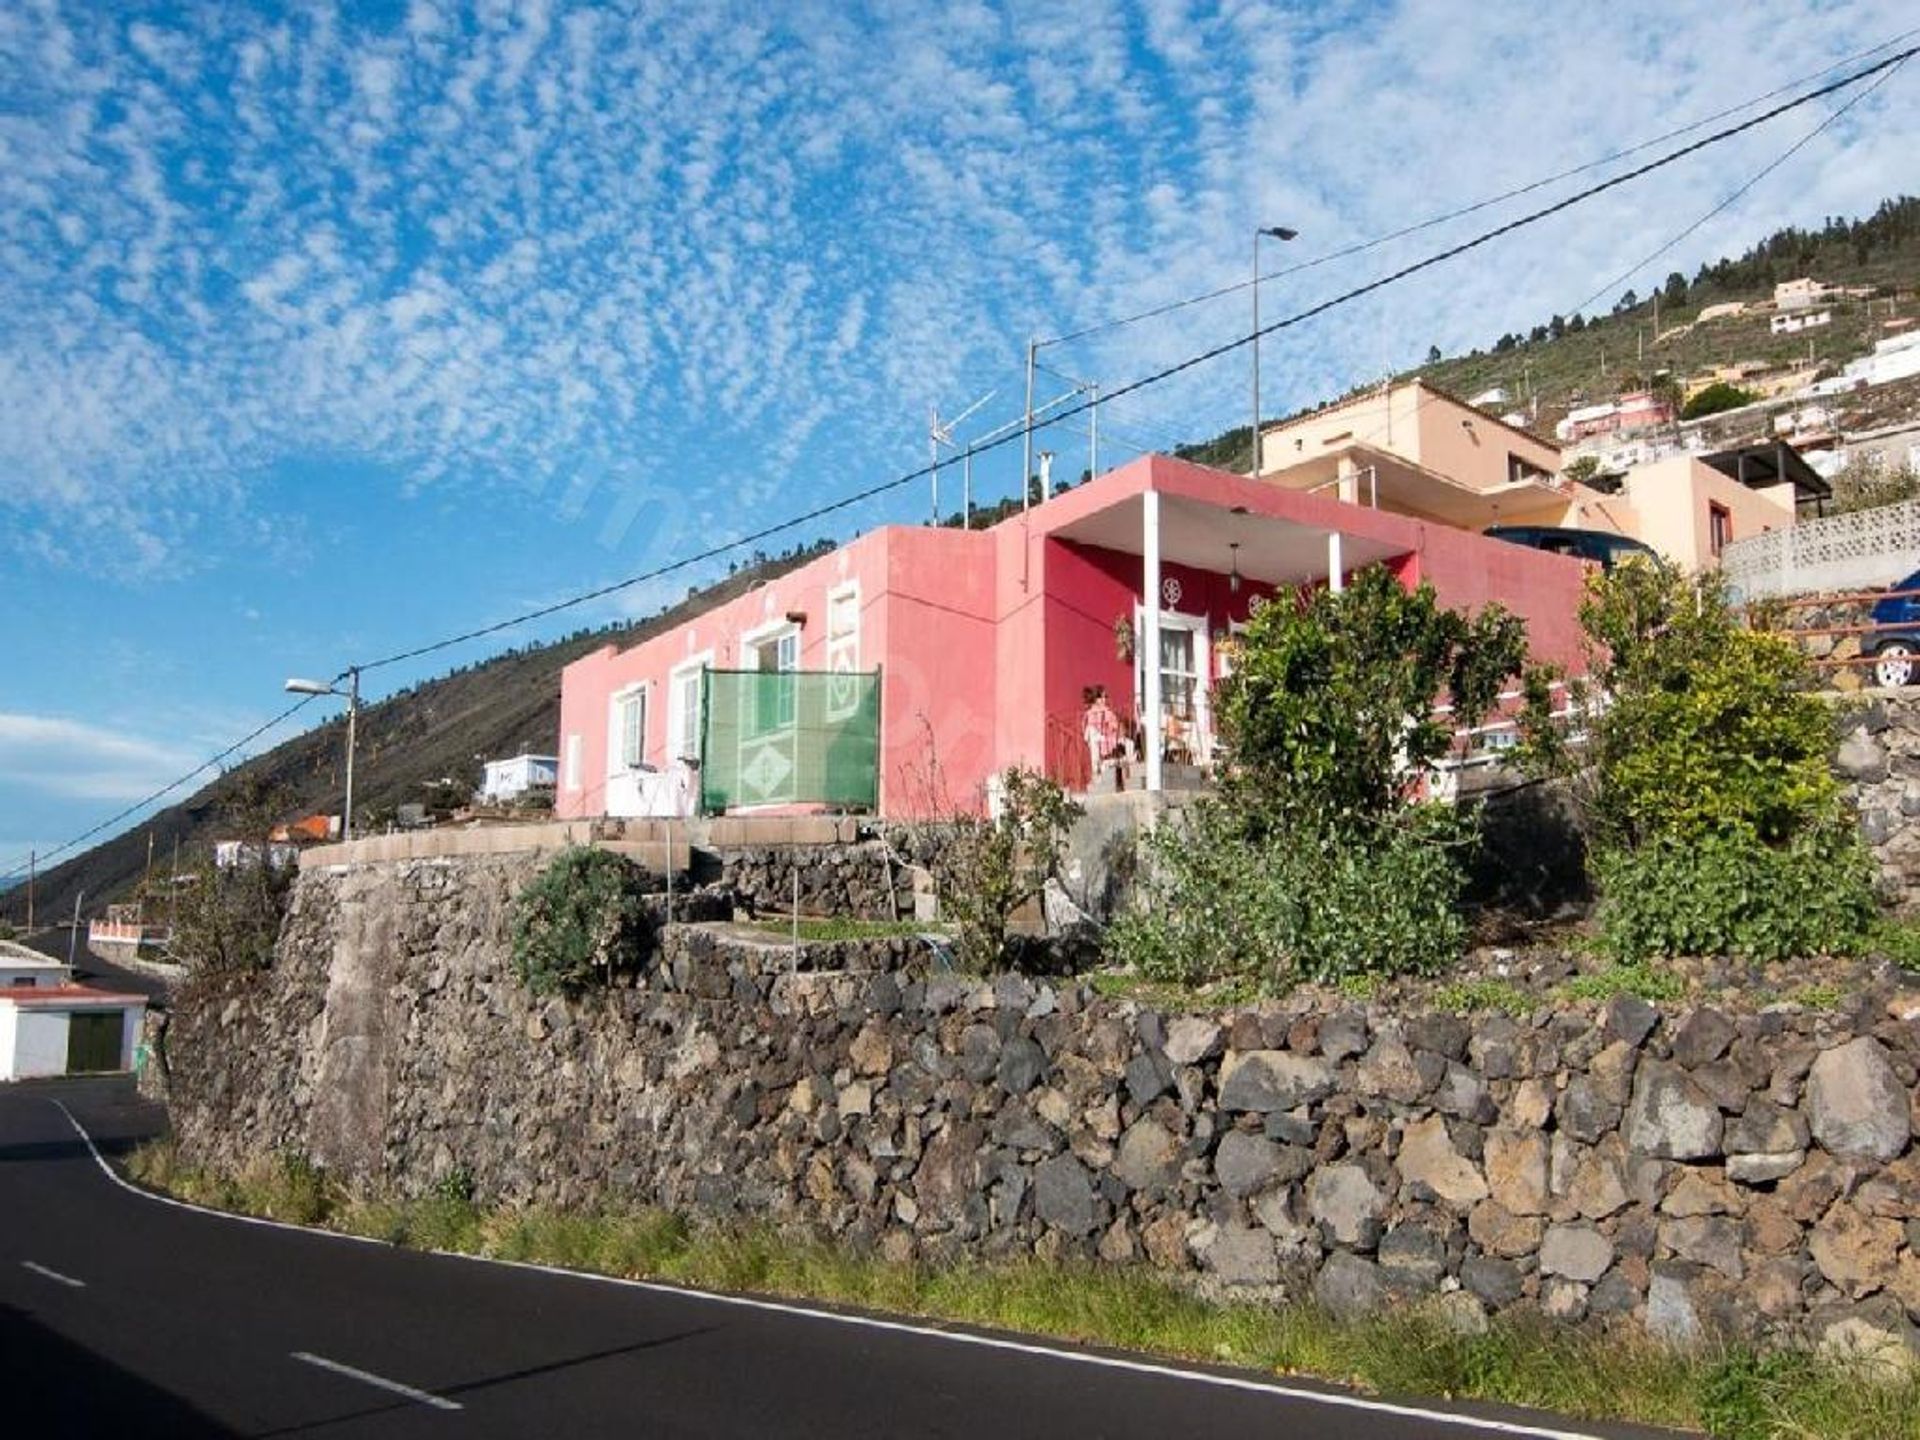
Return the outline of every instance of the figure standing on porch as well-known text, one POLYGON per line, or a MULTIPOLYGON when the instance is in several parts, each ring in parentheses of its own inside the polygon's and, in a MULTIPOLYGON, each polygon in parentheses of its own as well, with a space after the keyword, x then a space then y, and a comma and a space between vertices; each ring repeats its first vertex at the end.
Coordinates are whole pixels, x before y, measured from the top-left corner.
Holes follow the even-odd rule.
MULTIPOLYGON (((1083 722, 1083 733, 1089 748, 1092 772, 1090 786, 1101 776, 1103 766, 1110 761, 1123 762, 1130 757, 1124 726, 1109 702, 1104 686, 1093 685, 1083 689, 1083 700, 1086 706, 1083 722)), ((1122 778, 1116 771, 1116 789, 1122 778)))

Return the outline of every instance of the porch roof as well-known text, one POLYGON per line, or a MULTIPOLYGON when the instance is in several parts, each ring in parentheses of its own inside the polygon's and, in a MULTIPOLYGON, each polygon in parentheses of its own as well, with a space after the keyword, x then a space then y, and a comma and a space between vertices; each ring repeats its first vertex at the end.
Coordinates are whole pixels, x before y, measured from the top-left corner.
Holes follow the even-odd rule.
POLYGON ((1419 549, 1423 522, 1163 457, 1150 455, 1048 501, 1031 514, 1036 534, 1138 556, 1145 551, 1144 494, 1150 490, 1161 494, 1160 544, 1161 560, 1225 574, 1234 561, 1246 578, 1277 586, 1328 580, 1329 536, 1339 534, 1342 569, 1349 571, 1419 549))

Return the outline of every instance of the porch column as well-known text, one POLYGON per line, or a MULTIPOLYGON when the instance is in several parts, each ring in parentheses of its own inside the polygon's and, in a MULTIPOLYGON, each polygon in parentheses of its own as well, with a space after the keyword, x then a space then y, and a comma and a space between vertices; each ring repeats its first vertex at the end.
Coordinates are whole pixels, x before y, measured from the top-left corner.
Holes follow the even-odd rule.
POLYGON ((1151 488, 1143 492, 1143 621, 1140 639, 1143 680, 1142 727, 1147 791, 1157 793, 1163 788, 1163 756, 1162 677, 1159 662, 1160 640, 1160 601, 1162 585, 1161 561, 1160 494, 1151 488))
POLYGON ((1327 541, 1328 585, 1333 594, 1344 591, 1344 570, 1342 554, 1342 533, 1336 530, 1329 533, 1327 541))

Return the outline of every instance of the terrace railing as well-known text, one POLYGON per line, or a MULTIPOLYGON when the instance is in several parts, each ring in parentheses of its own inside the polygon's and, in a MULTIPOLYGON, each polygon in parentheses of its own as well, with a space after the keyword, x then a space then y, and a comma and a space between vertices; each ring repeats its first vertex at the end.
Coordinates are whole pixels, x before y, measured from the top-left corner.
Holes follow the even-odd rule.
POLYGON ((1721 569, 1737 599, 1745 601, 1822 592, 1861 590, 1885 586, 1920 568, 1920 499, 1813 520, 1728 543, 1722 556, 1721 569))

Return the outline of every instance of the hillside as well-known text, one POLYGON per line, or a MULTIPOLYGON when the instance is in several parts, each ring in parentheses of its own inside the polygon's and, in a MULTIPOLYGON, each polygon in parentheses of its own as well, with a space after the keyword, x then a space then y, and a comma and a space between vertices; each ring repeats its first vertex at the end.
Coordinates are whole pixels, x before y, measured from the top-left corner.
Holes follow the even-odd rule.
MULTIPOLYGON (((559 673, 565 665, 607 644, 633 644, 795 568, 821 551, 821 542, 774 557, 757 556, 753 563, 644 622, 581 631, 547 644, 514 649, 365 705, 360 715, 356 769, 356 814, 373 819, 404 802, 422 800, 425 788, 447 776, 470 788, 479 782, 479 757, 495 758, 528 751, 552 753, 559 738, 559 673)), ((284 819, 340 809, 344 784, 344 717, 336 716, 220 775, 188 798, 42 873, 36 885, 36 913, 40 922, 71 913, 76 894, 84 891, 87 914, 97 914, 102 903, 129 895, 145 873, 151 835, 155 869, 164 872, 178 843, 183 866, 225 835, 236 796, 256 783, 269 788, 284 819)), ((27 909, 24 885, 0 897, 0 918, 20 925, 27 909)))
MULTIPOLYGON (((1856 221, 1831 217, 1820 230, 1780 229, 1737 257, 1703 264, 1690 279, 1676 270, 1660 285, 1657 305, 1652 291, 1631 291, 1609 298, 1606 313, 1549 316, 1525 333, 1507 333, 1464 355, 1443 357, 1434 349, 1423 366, 1392 377, 1397 381, 1419 378, 1466 398, 1499 387, 1508 397, 1501 408, 1527 414, 1529 427, 1551 440, 1556 422, 1577 406, 1605 401, 1668 376, 1677 387, 1718 367, 1746 361, 1826 373, 1872 348, 1888 319, 1920 312, 1920 197, 1885 200, 1872 215, 1856 221), (1875 286, 1874 297, 1823 302, 1818 308, 1832 310, 1831 325, 1796 334, 1773 335, 1766 311, 1699 323, 1702 310, 1728 302, 1771 303, 1774 284, 1804 275, 1838 287, 1875 286)), ((1242 426, 1176 452, 1199 463, 1246 469, 1249 428, 1242 426)))

